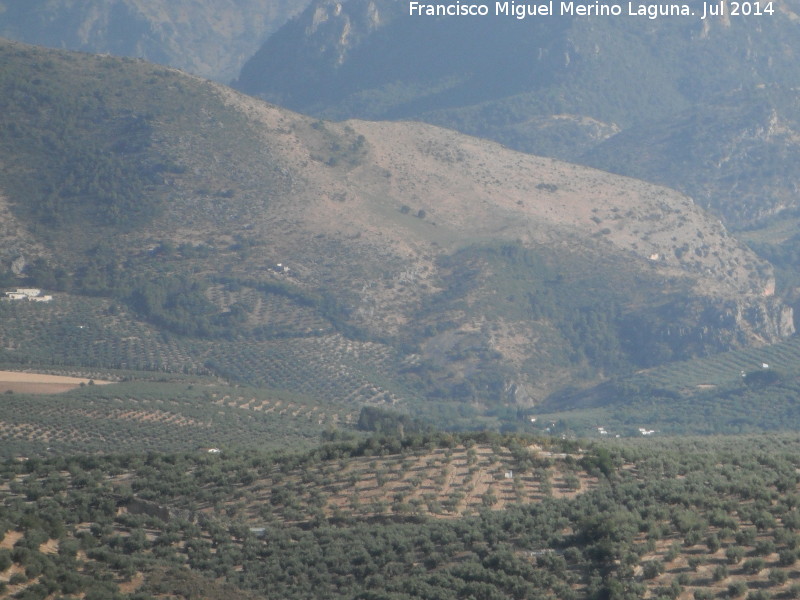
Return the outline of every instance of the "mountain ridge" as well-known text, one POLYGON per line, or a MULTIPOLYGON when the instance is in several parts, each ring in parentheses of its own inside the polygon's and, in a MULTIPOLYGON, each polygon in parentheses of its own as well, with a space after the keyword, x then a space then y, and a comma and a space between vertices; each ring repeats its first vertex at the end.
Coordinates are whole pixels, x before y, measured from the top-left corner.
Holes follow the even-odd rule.
POLYGON ((681 190, 737 228, 752 228, 783 212, 789 213, 797 208, 793 192, 796 186, 791 165, 796 161, 800 113, 794 87, 778 84, 737 91, 718 97, 706 104, 685 110, 667 120, 644 127, 633 127, 605 141, 582 156, 580 160, 586 164, 664 184, 681 190))
POLYGON ((669 189, 579 166, 515 152, 493 143, 420 123, 324 122, 257 101, 217 84, 135 60, 48 51, 11 43, 1 47, 10 67, 0 85, 5 85, 4 162, 0 180, 13 217, 4 242, 6 281, 22 281, 10 268, 22 255, 27 282, 110 300, 129 318, 144 320, 170 335, 189 336, 181 352, 252 382, 275 351, 287 351, 283 370, 325 342, 355 356, 375 355, 375 362, 356 365, 319 355, 320 374, 292 375, 294 383, 354 372, 365 397, 406 405, 431 400, 461 404, 530 404, 568 382, 589 382, 635 366, 772 341, 793 333, 792 309, 773 296, 773 270, 686 197, 669 189), (48 69, 48 79, 29 80, 27 72, 32 67, 48 69), (51 130, 53 114, 68 127, 51 130))
MULTIPOLYGON (((507 17, 439 18, 407 15, 399 4, 382 0, 341 2, 318 0, 268 39, 259 51, 244 66, 233 87, 295 110, 338 120, 347 118, 419 120, 494 140, 518 150, 604 168, 681 189, 737 230, 785 208, 788 197, 780 181, 766 173, 770 168, 790 173, 793 158, 740 135, 763 124, 757 116, 759 89, 793 85, 800 77, 794 58, 800 51, 794 29, 800 6, 793 0, 772 3, 774 14, 745 17, 662 17, 645 23, 634 17, 533 17, 522 20, 507 17), (775 202, 765 209, 757 206, 758 200, 735 189, 732 200, 727 199, 737 167, 756 179, 752 186, 774 188, 775 202), (714 175, 703 181, 704 157, 727 154, 733 158, 724 176, 714 175), (747 151, 763 149, 772 163, 760 171, 746 162, 747 151), (688 130, 667 154, 660 149, 661 140, 671 128, 683 131, 688 130), (642 143, 655 143, 659 153, 645 170, 646 153, 636 155, 642 143), (720 116, 724 111, 736 113, 735 123, 728 123, 720 116), (679 172, 685 167, 692 173, 687 183, 679 172), (694 164, 686 164, 686 155, 698 157, 694 164), (687 115, 696 115, 687 127, 687 115)), ((795 111, 783 100, 779 108, 784 124, 794 131, 795 111)), ((702 11, 699 3, 690 3, 691 10, 702 11)))
POLYGON ((78 3, 61 0, 43 5, 7 0, 0 4, 0 36, 51 47, 142 58, 179 68, 201 76, 227 82, 234 78, 244 61, 255 51, 266 36, 302 7, 303 2, 264 0, 226 0, 207 3, 176 1, 166 3, 152 0, 124 0, 112 3, 91 0, 78 3))

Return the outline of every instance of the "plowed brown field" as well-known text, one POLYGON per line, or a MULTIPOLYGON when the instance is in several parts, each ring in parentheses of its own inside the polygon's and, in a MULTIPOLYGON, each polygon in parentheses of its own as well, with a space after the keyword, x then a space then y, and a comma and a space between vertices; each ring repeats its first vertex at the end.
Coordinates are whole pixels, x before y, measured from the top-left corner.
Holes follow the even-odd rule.
MULTIPOLYGON (((56 394, 71 390, 89 382, 89 379, 76 377, 44 374, 6 371, 0 371, 0 393, 11 391, 15 393, 40 394, 56 394)), ((101 385, 112 383, 111 381, 94 380, 94 384, 101 385)))

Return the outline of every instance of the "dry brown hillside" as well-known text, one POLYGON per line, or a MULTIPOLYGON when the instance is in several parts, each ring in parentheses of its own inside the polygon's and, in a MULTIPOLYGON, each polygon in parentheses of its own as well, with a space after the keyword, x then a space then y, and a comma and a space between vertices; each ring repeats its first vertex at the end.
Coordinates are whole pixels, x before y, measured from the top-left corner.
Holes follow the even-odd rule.
MULTIPOLYGON (((1 259, 24 275, 38 257, 80 279, 73 291, 114 294, 145 316, 176 311, 160 322, 186 324, 193 310, 154 291, 108 289, 109 270, 145 281, 191 279, 214 307, 229 339, 258 335, 274 340, 316 340, 337 333, 357 356, 383 357, 369 384, 393 402, 410 396, 528 404, 567 384, 597 380, 622 369, 780 339, 794 332, 791 309, 774 297, 773 271, 688 198, 669 189, 575 165, 512 151, 495 143, 414 122, 321 122, 259 101, 215 84, 138 61, 40 51, 9 43, 4 48, 18 96, 33 104, 12 104, 16 127, 47 132, 60 101, 79 125, 53 142, 66 150, 55 154, 35 142, 47 133, 9 139, 9 157, 0 183, 8 200, 1 259), (23 77, 31 61, 46 61, 55 91, 43 95, 23 77), (73 186, 60 193, 60 169, 75 169, 73 186), (85 148, 108 139, 109 150, 95 157, 85 148), (103 173, 91 173, 103 156, 112 162, 103 173), (98 110, 107 120, 81 121, 98 110), (124 228, 111 221, 124 221, 127 209, 134 213, 124 228), (59 208, 59 226, 48 225, 59 208)), ((349 370, 339 362, 309 371, 308 377, 336 376, 349 370)), ((196 361, 222 360, 211 352, 196 356, 196 361)), ((259 370, 235 375, 251 379, 266 371, 259 370)), ((301 352, 287 361, 308 365, 301 352)), ((251 354, 275 353, 258 345, 251 354)), ((231 357, 236 371, 244 361, 231 357)))

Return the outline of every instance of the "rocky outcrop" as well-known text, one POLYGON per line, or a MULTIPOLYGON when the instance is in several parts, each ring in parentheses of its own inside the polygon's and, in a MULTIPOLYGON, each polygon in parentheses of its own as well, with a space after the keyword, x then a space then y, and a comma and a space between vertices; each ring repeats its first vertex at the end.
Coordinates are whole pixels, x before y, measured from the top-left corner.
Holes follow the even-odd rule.
POLYGON ((770 343, 778 341, 795 333, 793 309, 775 297, 733 301, 731 306, 724 308, 723 319, 730 322, 738 335, 746 338, 744 343, 770 343))
POLYGON ((641 356, 643 366, 652 366, 668 359, 686 359, 751 346, 758 346, 779 342, 795 333, 793 308, 776 297, 747 296, 736 299, 725 299, 706 297, 697 297, 690 299, 677 299, 671 303, 652 310, 642 311, 628 319, 629 342, 644 349, 641 356))
POLYGON ((305 6, 306 0, 172 0, 165 2, 154 0, 120 0, 113 2, 101 0, 55 0, 46 3, 22 2, 1 3, 0 37, 53 47, 142 58, 180 68, 197 75, 225 82, 234 79, 245 60, 257 50, 264 37, 305 6))

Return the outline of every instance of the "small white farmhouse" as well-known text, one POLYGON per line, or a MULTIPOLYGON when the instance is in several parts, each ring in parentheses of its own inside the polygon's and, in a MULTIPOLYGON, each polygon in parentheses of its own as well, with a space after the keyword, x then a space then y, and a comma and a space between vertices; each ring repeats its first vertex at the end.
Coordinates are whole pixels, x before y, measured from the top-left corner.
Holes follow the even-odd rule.
POLYGON ((25 300, 39 302, 50 302, 54 298, 50 295, 42 295, 42 291, 37 288, 18 288, 14 291, 6 291, 4 294, 5 299, 12 300, 25 300))

